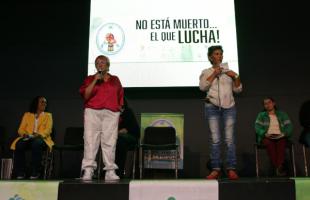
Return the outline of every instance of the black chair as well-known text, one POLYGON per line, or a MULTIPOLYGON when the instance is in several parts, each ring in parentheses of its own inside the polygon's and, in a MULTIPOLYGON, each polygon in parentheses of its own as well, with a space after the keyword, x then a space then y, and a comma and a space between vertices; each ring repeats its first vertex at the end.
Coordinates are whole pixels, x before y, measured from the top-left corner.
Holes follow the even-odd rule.
POLYGON ((308 176, 308 165, 307 152, 307 148, 305 144, 302 144, 303 152, 304 166, 305 176, 308 176))
POLYGON ((303 154, 304 166, 305 176, 308 176, 308 162, 307 153, 307 149, 309 149, 309 143, 310 131, 310 127, 309 122, 303 124, 303 129, 301 133, 299 138, 299 142, 302 146, 303 154))
MULTIPOLYGON (((135 179, 135 173, 136 169, 135 167, 136 159, 136 155, 138 151, 138 147, 137 145, 132 147, 128 150, 127 155, 130 153, 134 154, 133 155, 132 162, 132 168, 131 175, 132 179, 135 179)), ((102 167, 103 163, 102 158, 102 153, 101 148, 98 149, 97 158, 97 165, 98 163, 97 170, 97 178, 100 179, 101 177, 102 167)), ((126 162, 124 170, 122 173, 123 173, 124 177, 128 174, 129 170, 127 167, 128 166, 127 161, 128 161, 126 158, 126 162)), ((128 159, 128 156, 127 157, 128 159)))
MULTIPOLYGON (((296 176, 296 171, 295 156, 294 147, 294 143, 288 140, 287 139, 286 147, 289 151, 290 156, 291 164, 293 170, 293 174, 295 178, 296 176)), ((260 177, 259 172, 260 165, 259 160, 259 150, 266 150, 266 146, 262 144, 255 143, 254 146, 256 162, 256 175, 258 178, 260 177)))
POLYGON ((132 179, 135 179, 136 166, 138 150, 139 149, 138 145, 134 145, 136 146, 133 146, 128 150, 127 155, 125 166, 123 173, 124 177, 126 177, 130 172, 131 171, 131 175, 132 179), (132 160, 128 159, 130 154, 132 154, 132 160), (131 166, 131 170, 130 169, 131 166))
POLYGON ((6 136, 5 132, 5 128, 2 126, 0 126, 0 158, 2 158, 5 150, 5 136, 6 136))
POLYGON ((0 126, 0 158, 1 162, 0 164, 1 174, 0 179, 11 179, 12 171, 13 166, 12 165, 13 163, 11 158, 6 158, 5 152, 6 148, 5 150, 6 142, 5 144, 6 138, 6 131, 4 126, 0 126))
POLYGON ((144 151, 149 151, 149 155, 151 159, 152 155, 152 151, 157 151, 162 150, 160 151, 172 150, 175 152, 173 156, 173 159, 175 163, 175 178, 178 178, 178 161, 179 154, 178 150, 179 146, 177 143, 176 132, 175 128, 171 127, 146 127, 144 133, 144 137, 139 146, 139 157, 140 179, 142 179, 144 166, 144 151))
POLYGON ((302 145, 303 151, 304 165, 305 175, 308 176, 308 168, 307 149, 309 148, 310 144, 310 104, 310 100, 307 100, 302 103, 302 104, 299 111, 299 122, 303 129, 300 135, 299 139, 299 143, 303 144, 302 145))
MULTIPOLYGON (((50 179, 51 177, 52 172, 53 168, 53 153, 51 149, 47 148, 45 152, 45 154, 43 154, 43 160, 42 158, 44 168, 43 177, 43 179, 50 179)), ((52 130, 51 137, 54 142, 55 142, 55 137, 56 133, 55 128, 52 128, 52 130)))
POLYGON ((60 177, 63 177, 63 153, 67 151, 83 151, 84 149, 84 141, 83 137, 84 133, 84 128, 82 127, 67 127, 64 136, 64 143, 63 145, 55 144, 53 147, 53 157, 55 157, 55 155, 54 155, 56 151, 59 152, 59 165, 60 177))

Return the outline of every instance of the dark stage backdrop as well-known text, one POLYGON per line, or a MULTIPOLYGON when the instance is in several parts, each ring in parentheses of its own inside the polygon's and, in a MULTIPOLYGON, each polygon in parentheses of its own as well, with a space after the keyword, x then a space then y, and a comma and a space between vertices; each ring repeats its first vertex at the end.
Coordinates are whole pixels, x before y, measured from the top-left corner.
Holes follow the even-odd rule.
MULTIPOLYGON (((56 143, 62 143, 65 128, 69 126, 83 126, 83 120, 82 101, 78 93, 78 89, 87 73, 89 11, 90 1, 41 1, 33 3, 25 2, 7 4, 1 2, 1 43, 0 116, 0 124, 6 128, 6 152, 4 156, 11 156, 7 146, 15 135, 23 113, 27 110, 30 100, 37 95, 45 95, 49 101, 49 108, 53 115, 56 132, 56 143)), ((278 3, 265 0, 246 1, 236 0, 236 16, 239 56, 240 74, 244 89, 243 93, 236 97, 238 113, 237 132, 237 139, 238 169, 242 176, 255 176, 255 164, 253 144, 255 139, 253 127, 256 115, 261 109, 261 101, 264 96, 272 96, 276 99, 279 108, 287 111, 294 124, 294 141, 297 142, 301 129, 298 120, 298 113, 301 103, 310 98, 309 37, 306 7, 300 2, 296 1, 288 3, 282 2, 278 3)), ((183 174, 185 178, 204 177, 207 173, 206 164, 208 156, 208 134, 203 112, 203 93, 199 91, 198 87, 193 88, 137 89, 126 89, 125 93, 138 118, 141 112, 172 112, 185 113, 185 160, 183 174)), ((297 145, 296 153, 298 175, 304 175, 301 150, 301 146, 297 145)))

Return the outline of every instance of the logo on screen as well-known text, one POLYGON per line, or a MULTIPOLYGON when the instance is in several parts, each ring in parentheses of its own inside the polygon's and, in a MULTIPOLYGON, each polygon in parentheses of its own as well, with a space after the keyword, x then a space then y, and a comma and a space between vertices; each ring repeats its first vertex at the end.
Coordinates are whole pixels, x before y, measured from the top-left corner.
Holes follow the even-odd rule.
POLYGON ((175 127, 172 122, 166 119, 160 119, 153 121, 150 125, 150 126, 163 127, 175 127))
POLYGON ((117 54, 122 48, 124 46, 125 38, 124 32, 122 28, 117 24, 113 23, 109 23, 102 25, 98 30, 96 38, 96 43, 98 50, 104 54, 109 55, 117 54))

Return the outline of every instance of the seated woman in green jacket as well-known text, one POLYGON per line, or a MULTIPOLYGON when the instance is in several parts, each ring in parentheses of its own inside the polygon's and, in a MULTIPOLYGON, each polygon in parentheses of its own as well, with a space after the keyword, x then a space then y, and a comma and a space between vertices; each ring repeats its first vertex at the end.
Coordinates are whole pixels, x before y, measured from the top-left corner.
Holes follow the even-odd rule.
POLYGON ((25 112, 18 130, 19 137, 16 138, 11 145, 11 149, 14 150, 14 171, 17 179, 24 179, 26 174, 25 163, 26 163, 25 156, 25 150, 30 149, 32 153, 31 174, 30 179, 38 179, 40 176, 41 168, 42 154, 43 150, 48 147, 50 151, 54 143, 51 138, 52 128, 53 125, 52 114, 48 112, 45 112, 47 105, 47 101, 45 97, 41 96, 36 96, 33 100, 30 105, 29 112, 25 112))
POLYGON ((256 136, 258 144, 262 144, 265 145, 269 156, 271 159, 272 163, 276 170, 276 176, 286 176, 286 173, 283 167, 285 156, 285 151, 287 140, 291 139, 293 127, 291 122, 288 116, 285 112, 279 111, 276 106, 275 100, 271 97, 266 97, 263 101, 264 110, 258 114, 255 123, 256 136))

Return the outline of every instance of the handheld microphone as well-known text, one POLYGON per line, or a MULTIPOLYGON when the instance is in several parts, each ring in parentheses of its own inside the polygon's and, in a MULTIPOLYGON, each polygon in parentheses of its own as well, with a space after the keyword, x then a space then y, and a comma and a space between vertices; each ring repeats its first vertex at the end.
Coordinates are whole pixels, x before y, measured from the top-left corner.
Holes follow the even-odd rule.
POLYGON ((100 79, 97 80, 97 83, 102 83, 103 81, 103 77, 104 73, 103 72, 105 71, 100 71, 102 70, 98 71, 98 72, 100 75, 100 79))
POLYGON ((108 69, 104 69, 106 70, 99 70, 98 73, 102 75, 102 76, 110 70, 108 69))

